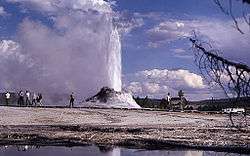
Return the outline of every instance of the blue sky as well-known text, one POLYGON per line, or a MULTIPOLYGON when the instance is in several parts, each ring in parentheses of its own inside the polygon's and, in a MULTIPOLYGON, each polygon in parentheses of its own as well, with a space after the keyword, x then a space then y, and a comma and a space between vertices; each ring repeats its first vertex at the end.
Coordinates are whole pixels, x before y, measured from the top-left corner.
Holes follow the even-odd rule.
MULTIPOLYGON (((129 72, 134 72, 140 70, 151 68, 157 68, 190 69, 193 71, 198 72, 196 67, 193 62, 194 61, 191 56, 189 57, 178 58, 172 55, 171 52, 174 49, 185 49, 185 55, 192 55, 192 51, 189 50, 190 46, 186 38, 168 43, 156 48, 151 48, 147 46, 148 42, 145 32, 156 25, 160 23, 170 19, 181 20, 189 20, 204 19, 209 21, 211 19, 215 20, 226 21, 231 20, 230 17, 226 16, 220 10, 214 3, 212 0, 190 0, 186 1, 180 0, 171 1, 163 0, 158 0, 157 2, 150 0, 137 1, 129 0, 119 0, 115 8, 119 11, 125 12, 133 16, 134 13, 147 14, 158 14, 158 17, 143 17, 144 25, 134 29, 128 35, 123 38, 123 68, 125 73, 129 72)), ((241 7, 236 5, 238 8, 234 10, 238 11, 241 7)))
MULTIPOLYGON (((249 29, 245 29, 245 24, 240 21, 242 28, 246 31, 246 35, 242 35, 233 28, 233 23, 231 18, 222 13, 212 0, 118 0, 113 2, 112 8, 117 14, 118 27, 121 31, 122 53, 122 63, 124 88, 131 91, 136 95, 142 96, 149 95, 153 97, 162 97, 167 92, 171 92, 174 96, 179 89, 185 89, 190 99, 197 99, 197 91, 201 94, 200 98, 209 98, 216 95, 222 96, 217 89, 212 92, 200 76, 199 71, 194 62, 194 58, 189 41, 183 36, 189 36, 192 30, 196 30, 202 38, 213 43, 214 47, 220 49, 222 55, 231 60, 244 63, 250 65, 250 55, 249 51, 250 45, 249 36, 249 29), (178 75, 166 83, 166 78, 161 79, 156 76, 155 79, 147 79, 148 74, 161 74, 165 72, 178 75), (171 83, 175 80, 180 83, 175 86, 171 83)), ((53 27, 52 18, 47 14, 45 14, 38 9, 26 8, 25 3, 11 3, 16 0, 0 0, 0 8, 2 7, 2 16, 0 11, 0 40, 14 40, 18 38, 19 24, 25 19, 29 19, 40 22, 48 27, 53 27)), ((249 6, 235 1, 233 10, 237 18, 241 19, 242 7, 249 14, 249 6)))
MULTIPOLYGON (((125 12, 126 16, 133 17, 143 24, 139 26, 135 26, 135 28, 127 34, 123 36, 123 69, 124 73, 134 73, 147 70, 151 71, 151 75, 156 74, 152 71, 156 69, 159 71, 163 72, 167 70, 187 70, 192 73, 200 75, 199 69, 194 62, 194 57, 193 53, 190 49, 191 46, 187 38, 177 38, 173 39, 170 35, 172 35, 171 31, 172 27, 171 23, 177 24, 179 23, 183 23, 187 29, 183 28, 186 33, 190 33, 193 29, 200 33, 200 35, 204 37, 203 39, 213 44, 215 49, 219 49, 221 55, 230 60, 250 65, 250 55, 249 50, 250 46, 249 29, 245 29, 247 33, 245 35, 241 35, 233 26, 232 19, 224 14, 212 0, 192 0, 184 1, 180 0, 170 1, 165 0, 153 1, 150 0, 138 1, 121 0, 116 2, 117 6, 116 9, 121 12, 125 12), (164 31, 159 30, 158 28, 164 29, 164 31), (160 27, 161 24, 165 25, 160 27), (148 45, 152 42, 151 46, 148 45)), ((166 79, 160 80, 148 80, 148 75, 140 73, 142 78, 140 78, 135 81, 131 80, 135 77, 129 79, 130 84, 129 88, 138 92, 143 92, 143 90, 148 90, 147 92, 157 93, 152 95, 154 96, 163 97, 166 91, 156 91, 157 89, 164 90, 160 87, 152 84, 166 84, 167 87, 171 86, 168 82, 162 83, 166 79), (143 82, 150 83, 151 88, 156 88, 151 90, 147 86, 140 83, 133 83, 136 82, 143 82)), ((213 87, 204 87, 207 89, 187 88, 181 86, 179 87, 169 87, 174 90, 168 89, 172 94, 176 95, 176 90, 183 88, 187 93, 194 92, 194 94, 188 96, 193 99, 209 98, 213 97, 220 98, 224 97, 223 93, 213 87), (197 92, 201 93, 197 98, 197 92)), ((233 4, 233 10, 234 14, 237 18, 241 18, 242 10, 246 10, 249 14, 249 7, 250 6, 235 2, 233 4)), ((239 26, 245 28, 244 22, 243 24, 239 26)), ((227 9, 227 3, 224 4, 227 9)), ((206 82, 203 78, 204 85, 206 82)))

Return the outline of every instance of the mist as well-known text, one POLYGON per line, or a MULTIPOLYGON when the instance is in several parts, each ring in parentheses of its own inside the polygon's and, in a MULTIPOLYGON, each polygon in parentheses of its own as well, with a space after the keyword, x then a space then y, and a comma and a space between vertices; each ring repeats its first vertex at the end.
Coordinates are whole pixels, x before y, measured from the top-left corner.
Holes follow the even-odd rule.
POLYGON ((9 0, 10 3, 16 3, 20 4, 27 9, 34 9, 44 15, 52 24, 50 25, 38 20, 34 20, 27 17, 19 24, 17 33, 14 41, 10 40, 2 40, 0 50, 0 69, 2 72, 0 79, 0 86, 2 90, 18 91, 19 90, 28 90, 36 92, 40 92, 47 96, 47 100, 57 94, 63 95, 73 92, 81 99, 89 97, 97 93, 104 85, 119 91, 121 90, 121 46, 118 32, 112 22, 114 13, 111 7, 108 3, 101 0, 60 0, 62 1, 50 0, 39 1, 33 0, 9 0))

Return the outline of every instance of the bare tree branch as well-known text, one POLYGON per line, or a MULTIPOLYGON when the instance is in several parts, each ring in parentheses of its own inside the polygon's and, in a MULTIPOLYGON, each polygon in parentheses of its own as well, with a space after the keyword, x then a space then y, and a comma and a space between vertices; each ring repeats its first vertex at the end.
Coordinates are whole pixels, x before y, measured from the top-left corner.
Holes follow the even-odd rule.
MULTIPOLYGON (((214 2, 224 14, 231 17, 234 23, 234 26, 238 32, 239 31, 242 34, 244 34, 244 31, 240 28, 239 19, 238 20, 234 14, 233 9, 233 4, 232 0, 228 0, 228 8, 222 4, 221 0, 213 0, 214 2)), ((245 11, 243 11, 242 16, 242 18, 245 22, 250 28, 250 16, 248 13, 247 15, 245 11)), ((250 0, 242 0, 242 4, 243 6, 245 2, 246 3, 250 5, 250 0)))
POLYGON ((217 50, 209 50, 205 49, 203 44, 195 37, 196 38, 190 38, 191 43, 192 41, 193 46, 193 50, 195 53, 195 60, 203 76, 209 80, 210 82, 214 82, 220 86, 224 91, 227 96, 229 96, 233 95, 237 97, 249 97, 250 95, 250 69, 247 65, 230 61, 216 54, 217 50))

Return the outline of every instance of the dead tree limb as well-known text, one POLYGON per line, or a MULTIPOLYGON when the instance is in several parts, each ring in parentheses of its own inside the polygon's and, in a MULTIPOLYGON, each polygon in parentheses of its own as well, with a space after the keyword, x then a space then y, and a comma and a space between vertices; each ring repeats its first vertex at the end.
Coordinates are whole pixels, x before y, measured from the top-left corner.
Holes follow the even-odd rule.
MULTIPOLYGON (((192 43, 192 47, 195 55, 195 61, 197 64, 204 78, 206 78, 209 82, 214 83, 214 82, 222 88, 225 94, 226 95, 230 98, 231 97, 235 97, 234 100, 230 100, 232 104, 232 105, 236 105, 238 101, 241 97, 250 97, 250 69, 247 65, 230 61, 218 55, 218 50, 210 49, 205 48, 205 46, 204 42, 200 42, 195 35, 194 37, 189 39, 192 43)), ((230 112, 229 116, 232 126, 236 126, 235 125, 233 121, 232 115, 230 112)), ((208 44, 210 48, 213 47, 208 44)), ((245 121, 246 119, 246 113, 245 115, 245 121)))
POLYGON ((217 50, 208 50, 204 48, 204 44, 203 44, 198 40, 194 38, 190 38, 191 43, 192 41, 194 51, 195 51, 196 62, 203 76, 207 78, 207 77, 214 82, 215 82, 225 91, 226 95, 230 96, 234 95, 236 97, 250 97, 250 69, 247 65, 230 61, 222 57, 217 54, 217 50))
MULTIPOLYGON (((225 2, 225 0, 213 0, 214 2, 224 14, 232 18, 233 22, 234 22, 234 26, 238 32, 239 31, 241 34, 245 34, 244 30, 241 27, 239 23, 239 21, 240 19, 236 17, 236 16, 233 9, 233 0, 228 0, 228 6, 225 6, 223 2, 225 2)), ((242 21, 245 22, 250 28, 250 15, 248 12, 247 14, 245 10, 243 10, 242 13, 242 21)), ((250 6, 250 0, 242 0, 242 5, 246 4, 250 6)))

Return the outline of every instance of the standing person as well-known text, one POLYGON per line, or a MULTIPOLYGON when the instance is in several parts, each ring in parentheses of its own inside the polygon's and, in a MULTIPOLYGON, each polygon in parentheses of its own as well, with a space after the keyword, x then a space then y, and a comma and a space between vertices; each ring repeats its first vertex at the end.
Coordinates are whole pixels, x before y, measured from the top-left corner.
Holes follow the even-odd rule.
POLYGON ((42 106, 42 100, 43 98, 41 92, 39 96, 40 102, 40 106, 42 106))
POLYGON ((22 105, 20 103, 20 92, 17 93, 18 97, 17 102, 17 106, 18 106, 22 105))
POLYGON ((32 106, 33 104, 36 108, 37 104, 37 97, 36 93, 33 93, 32 102, 32 106))
POLYGON ((40 93, 38 93, 37 100, 38 105, 41 106, 42 106, 42 94, 40 93))
POLYGON ((166 97, 167 107, 170 109, 172 109, 171 100, 170 92, 169 94, 168 92, 166 97))
POLYGON ((9 104, 11 94, 7 91, 5 95, 6 102, 6 106, 10 105, 9 104))
POLYGON ((22 90, 19 92, 18 105, 20 106, 24 105, 24 92, 22 90))
POLYGON ((181 103, 180 101, 180 107, 182 112, 184 109, 184 105, 183 107, 184 103, 183 104, 184 100, 183 102, 184 93, 181 89, 178 93, 178 95, 180 99, 181 103))
POLYGON ((70 105, 69 106, 70 108, 74 107, 74 103, 75 97, 74 99, 74 95, 73 91, 70 95, 70 105))
POLYGON ((26 103, 25 101, 27 107, 28 106, 31 104, 30 99, 30 93, 27 89, 25 94, 26 96, 26 103))

